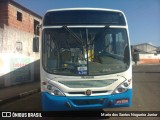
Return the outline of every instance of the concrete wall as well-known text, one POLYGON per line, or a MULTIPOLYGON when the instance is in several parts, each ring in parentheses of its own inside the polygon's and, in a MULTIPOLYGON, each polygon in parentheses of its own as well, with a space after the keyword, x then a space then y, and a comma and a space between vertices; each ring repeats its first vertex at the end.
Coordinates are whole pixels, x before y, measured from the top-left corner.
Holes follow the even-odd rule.
MULTIPOLYGON (((21 6, 18 5, 13 2, 7 2, 3 0, 3 2, 0 1, 0 51, 0 88, 2 87, 14 85, 18 84, 32 81, 39 80, 40 73, 39 64, 40 53, 38 52, 36 53, 32 51, 34 32, 34 20, 39 21, 41 25, 41 17, 38 17, 31 12, 21 6), (22 21, 17 20, 17 11, 21 13, 22 13, 22 21)), ((6 0, 9 1, 11 0, 6 0)))
POLYGON ((4 25, 4 29, 0 30, 3 31, 0 33, 2 33, 1 35, 3 38, 1 42, 2 44, 1 43, 2 48, 1 53, 19 53, 20 55, 24 55, 32 57, 34 57, 34 59, 39 59, 39 53, 36 53, 32 51, 33 38, 34 36, 33 34, 23 31, 20 30, 13 27, 8 26, 4 25), (22 44, 19 46, 19 42, 20 43, 22 44), (18 48, 20 47, 21 46, 21 48, 18 48))
POLYGON ((26 82, 34 81, 38 79, 39 79, 40 74, 39 65, 39 60, 40 56, 39 52, 37 53, 33 52, 32 49, 33 39, 34 35, 30 33, 23 31, 20 30, 13 27, 7 26, 5 24, 4 29, 0 29, 0 34, 1 43, 0 62, 0 87, 13 85, 26 82), (21 75, 19 76, 15 77, 17 76, 15 75, 21 75), (17 80, 21 78, 21 82, 20 80, 17 80), (27 74, 23 74, 25 73, 27 73, 27 74), (28 79, 28 80, 26 79, 27 77, 28 79), (20 45, 18 44, 21 43, 20 45), (29 77, 26 76, 28 75, 29 77), (14 80, 13 78, 14 76, 14 80))
POLYGON ((160 54, 139 54, 139 58, 140 58, 138 62, 140 64, 160 64, 160 54))
POLYGON ((5 30, 0 27, 0 51, 2 51, 3 47, 2 49, 3 41, 3 30, 5 30))

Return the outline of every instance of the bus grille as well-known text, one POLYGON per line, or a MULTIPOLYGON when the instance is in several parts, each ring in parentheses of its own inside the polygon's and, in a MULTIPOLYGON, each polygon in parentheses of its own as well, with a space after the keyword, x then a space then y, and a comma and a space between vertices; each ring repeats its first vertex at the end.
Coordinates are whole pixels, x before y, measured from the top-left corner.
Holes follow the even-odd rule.
MULTIPOLYGON (((105 93, 109 92, 107 91, 92 91, 92 94, 105 93)), ((84 94, 85 96, 85 92, 68 92, 68 94, 73 94, 71 95, 78 94, 84 94)))
POLYGON ((83 105, 102 105, 104 103, 105 99, 96 99, 82 100, 74 100, 76 99, 72 100, 73 103, 78 106, 83 105))

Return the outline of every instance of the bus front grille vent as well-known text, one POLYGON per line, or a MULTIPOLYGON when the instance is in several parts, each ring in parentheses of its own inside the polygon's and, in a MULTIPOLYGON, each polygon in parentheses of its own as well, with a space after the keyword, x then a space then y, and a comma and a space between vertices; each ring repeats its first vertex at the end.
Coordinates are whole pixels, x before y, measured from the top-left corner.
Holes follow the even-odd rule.
POLYGON ((104 98, 102 99, 95 99, 81 100, 73 99, 72 102, 76 105, 80 106, 81 105, 99 105, 97 104, 101 105, 104 104, 105 100, 104 98))
MULTIPOLYGON (((81 94, 85 95, 85 91, 83 92, 68 92, 68 94, 74 95, 75 94, 79 94, 83 95, 81 94)), ((92 91, 92 94, 96 94, 107 93, 109 91, 92 91)))

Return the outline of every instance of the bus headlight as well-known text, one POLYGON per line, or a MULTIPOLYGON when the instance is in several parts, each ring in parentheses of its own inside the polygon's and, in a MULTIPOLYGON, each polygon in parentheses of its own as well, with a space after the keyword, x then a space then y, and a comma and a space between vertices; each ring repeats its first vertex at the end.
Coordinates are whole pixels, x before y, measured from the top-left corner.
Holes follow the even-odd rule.
POLYGON ((129 86, 131 82, 131 78, 130 80, 127 80, 122 83, 114 90, 112 94, 118 93, 122 93, 128 90, 129 86))
POLYGON ((47 87, 48 92, 53 95, 56 96, 66 96, 62 93, 64 92, 62 92, 57 88, 54 86, 50 84, 48 84, 47 87))

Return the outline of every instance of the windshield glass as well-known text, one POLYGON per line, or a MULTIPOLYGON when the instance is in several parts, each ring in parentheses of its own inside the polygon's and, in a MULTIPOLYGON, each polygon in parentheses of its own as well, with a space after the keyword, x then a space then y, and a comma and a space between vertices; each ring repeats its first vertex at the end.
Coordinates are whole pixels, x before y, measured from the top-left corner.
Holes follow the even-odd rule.
POLYGON ((125 71, 129 66, 130 62, 129 47, 128 41, 127 32, 125 28, 106 28, 108 27, 102 28, 69 28, 66 26, 64 26, 60 28, 47 28, 43 30, 42 57, 42 62, 44 69, 48 72, 52 74, 71 75, 83 76, 88 75, 103 75, 116 73, 125 71))

